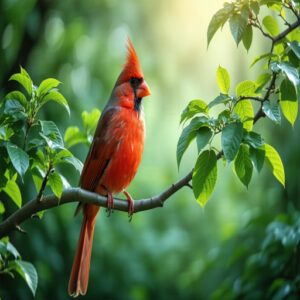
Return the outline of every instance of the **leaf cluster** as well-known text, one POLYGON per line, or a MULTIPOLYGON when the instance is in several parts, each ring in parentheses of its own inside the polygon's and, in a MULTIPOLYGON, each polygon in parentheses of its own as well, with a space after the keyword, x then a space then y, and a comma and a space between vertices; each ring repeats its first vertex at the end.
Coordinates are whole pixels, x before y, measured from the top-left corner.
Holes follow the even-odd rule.
MULTIPOLYGON (((0 202, 0 216, 4 214, 6 205, 3 199, 11 200, 19 209, 23 205, 21 189, 23 185, 27 183, 30 177, 36 187, 37 201, 42 201, 43 194, 47 186, 49 187, 59 200, 64 188, 68 188, 70 186, 67 180, 61 173, 59 167, 62 164, 69 164, 81 173, 82 164, 68 149, 65 145, 59 129, 53 121, 49 120, 44 120, 40 118, 42 108, 50 101, 54 102, 63 107, 69 115, 70 111, 67 101, 58 89, 60 82, 53 78, 44 79, 37 87, 33 82, 26 70, 21 67, 20 72, 12 75, 9 79, 15 81, 19 84, 20 89, 9 92, 0 104, 0 165, 1 169, 0 178, 0 193, 2 196, 0 202)), ((16 260, 8 262, 4 259, 8 257, 5 253, 3 260, 3 270, 8 270, 7 272, 11 274, 11 270, 17 271, 25 280, 34 293, 36 287, 37 279, 32 279, 31 284, 28 280, 32 274, 36 277, 36 273, 32 265, 19 259, 19 255, 15 252, 13 256, 16 260)), ((7 239, 6 244, 1 242, 2 247, 8 254, 12 246, 7 239)))
POLYGON ((227 165, 231 164, 234 173, 247 188, 252 178, 254 167, 259 173, 264 164, 268 166, 277 180, 285 187, 285 178, 284 167, 280 156, 273 146, 267 144, 259 132, 254 131, 253 127, 258 119, 265 116, 276 124, 280 124, 283 117, 293 126, 297 118, 299 91, 300 25, 299 5, 298 1, 272 1, 240 0, 225 4, 213 17, 209 25, 207 33, 207 40, 209 44, 216 31, 224 26, 227 21, 230 27, 231 33, 237 45, 242 41, 247 51, 251 46, 253 29, 257 29, 272 42, 270 51, 255 58, 251 66, 255 65, 259 61, 264 61, 262 72, 255 81, 245 80, 237 84, 232 93, 229 72, 223 67, 219 66, 216 73, 216 79, 220 93, 208 105, 204 100, 197 99, 190 101, 182 113, 180 123, 187 124, 183 129, 177 145, 177 162, 179 167, 183 155, 193 140, 196 140, 198 155, 193 171, 192 184, 194 195, 201 206, 205 205, 213 191, 217 178, 217 160, 222 157, 227 165), (278 19, 269 14, 260 21, 261 6, 267 6, 270 10, 278 14, 278 19), (221 149, 217 150, 212 144, 217 134, 221 135, 221 149), (293 24, 288 21, 287 10, 296 17, 293 24), (280 33, 279 19, 287 28, 280 33), (215 114, 214 106, 221 108, 221 112, 215 114))
POLYGON ((38 276, 35 267, 29 262, 22 260, 20 255, 18 251, 9 241, 7 237, 0 240, 0 274, 8 274, 14 279, 15 273, 19 274, 25 281, 33 294, 34 295, 37 288, 38 282, 38 276))
POLYGON ((251 218, 245 227, 239 232, 223 242, 220 247, 216 252, 218 253, 213 259, 209 260, 201 270, 201 275, 196 279, 200 282, 206 282, 213 281, 214 285, 206 295, 207 299, 226 299, 230 300, 241 299, 264 299, 271 300, 298 299, 300 290, 299 264, 300 238, 300 234, 299 212, 291 212, 279 215, 274 219, 273 214, 269 215, 265 212, 251 218), (215 276, 216 273, 221 276, 215 276))

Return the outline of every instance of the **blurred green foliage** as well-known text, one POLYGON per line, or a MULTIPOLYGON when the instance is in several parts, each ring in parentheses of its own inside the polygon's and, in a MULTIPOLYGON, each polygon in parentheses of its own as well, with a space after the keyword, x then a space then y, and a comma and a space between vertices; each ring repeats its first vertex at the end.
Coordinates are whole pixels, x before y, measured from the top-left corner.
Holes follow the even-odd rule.
MULTIPOLYGON (((1 89, 2 95, 15 86, 7 81, 9 76, 24 66, 36 81, 49 77, 58 78, 63 84, 60 89, 69 101, 71 118, 52 103, 40 114, 43 119, 53 119, 60 129, 70 125, 80 126, 81 112, 96 107, 101 109, 104 105, 124 60, 124 43, 127 33, 133 39, 143 67, 145 77, 154 95, 144 103, 147 123, 147 139, 144 158, 138 175, 129 189, 136 199, 156 194, 191 168, 196 156, 196 149, 189 149, 181 163, 182 170, 178 176, 176 165, 176 145, 179 135, 178 123, 181 112, 189 100, 200 96, 213 101, 215 94, 215 70, 219 64, 228 66, 234 84, 246 78, 255 78, 261 67, 260 62, 249 72, 248 67, 258 49, 262 53, 269 51, 267 45, 254 34, 253 45, 248 54, 228 41, 229 34, 226 30, 211 42, 210 49, 206 52, 206 32, 211 16, 222 6, 222 0, 207 7, 206 0, 174 1, 72 1, 28 0, 20 1, 2 0, 0 4, 1 45, 0 49, 1 89)), ((132 223, 128 224, 126 215, 117 212, 109 219, 100 213, 95 234, 89 289, 86 299, 254 299, 296 299, 299 292, 299 168, 300 164, 299 119, 293 131, 285 120, 281 127, 269 126, 264 120, 258 125, 281 155, 285 166, 287 186, 285 190, 273 179, 271 173, 263 170, 259 178, 254 177, 247 190, 220 164, 219 180, 215 193, 205 209, 200 209, 190 190, 183 190, 169 200, 164 210, 155 210, 135 215, 132 223)), ((73 219, 75 205, 67 205, 46 213, 42 221, 30 220, 23 227, 29 234, 12 233, 11 240, 25 260, 33 263, 40 275, 36 299, 67 299, 67 283, 80 228, 80 218, 73 219)), ((21 278, 13 279, 0 273, 0 297, 4 299, 31 299, 32 295, 21 278)), ((63 167, 61 171, 69 177, 72 185, 77 186, 78 174, 71 168, 63 167)), ((83 161, 89 147, 77 145, 72 149, 83 161)), ((25 202, 36 194, 31 184, 21 192, 25 202)), ((8 205, 6 213, 12 212, 16 208, 8 205)))

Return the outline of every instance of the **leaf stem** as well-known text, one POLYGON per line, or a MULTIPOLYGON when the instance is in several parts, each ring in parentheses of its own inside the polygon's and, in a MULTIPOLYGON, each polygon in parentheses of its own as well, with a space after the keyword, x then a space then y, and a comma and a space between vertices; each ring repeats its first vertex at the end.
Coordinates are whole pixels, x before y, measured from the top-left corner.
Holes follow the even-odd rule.
POLYGON ((297 11, 294 7, 292 3, 289 1, 289 2, 285 4, 287 5, 283 5, 288 9, 291 10, 295 17, 296 17, 299 21, 300 17, 297 11))
POLYGON ((23 150, 26 150, 26 146, 28 137, 29 131, 32 125, 33 124, 32 119, 28 119, 24 138, 23 150))
POLYGON ((47 184, 47 182, 49 178, 50 173, 52 170, 52 165, 50 162, 46 173, 44 177, 42 182, 41 187, 37 196, 36 200, 37 202, 41 202, 42 200, 43 194, 47 184))
POLYGON ((283 20, 283 21, 286 26, 291 27, 291 25, 284 17, 281 12, 277 15, 283 20))
POLYGON ((271 36, 271 35, 264 31, 258 18, 256 17, 251 20, 253 22, 250 22, 251 25, 259 29, 264 36, 272 40, 273 41, 274 41, 274 37, 271 36))

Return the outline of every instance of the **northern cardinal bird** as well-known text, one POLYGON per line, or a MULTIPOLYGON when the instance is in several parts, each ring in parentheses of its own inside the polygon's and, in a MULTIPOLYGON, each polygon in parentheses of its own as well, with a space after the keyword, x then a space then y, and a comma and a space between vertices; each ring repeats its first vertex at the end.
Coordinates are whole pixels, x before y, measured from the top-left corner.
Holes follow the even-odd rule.
MULTIPOLYGON (((115 84, 108 102, 105 107, 99 120, 92 144, 86 159, 80 180, 80 186, 84 189, 95 192, 101 195, 107 196, 107 205, 108 209, 113 209, 113 194, 121 192, 124 192, 128 202, 128 212, 131 216, 134 211, 133 199, 124 189, 130 184, 136 173, 141 160, 144 144, 144 123, 142 107, 142 98, 146 96, 150 95, 150 90, 144 78, 136 52, 129 38, 127 48, 128 48, 127 59, 122 71, 115 84)), ((69 295, 74 297, 86 294, 88 283, 93 238, 96 216, 99 210, 99 206, 90 204, 79 204, 83 209, 83 221, 75 257, 70 277, 68 289, 69 295)))

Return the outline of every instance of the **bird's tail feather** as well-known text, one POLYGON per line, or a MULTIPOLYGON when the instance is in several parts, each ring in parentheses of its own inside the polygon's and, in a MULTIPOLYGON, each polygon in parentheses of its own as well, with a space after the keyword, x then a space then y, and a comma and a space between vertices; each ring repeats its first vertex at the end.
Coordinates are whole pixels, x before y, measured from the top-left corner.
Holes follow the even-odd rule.
POLYGON ((96 217, 99 207, 96 206, 97 210, 96 212, 94 205, 85 207, 84 216, 81 229, 79 240, 73 264, 69 281, 68 290, 69 295, 75 297, 79 295, 85 295, 87 290, 89 277, 90 264, 94 231, 96 217), (93 210, 93 214, 88 213, 93 210))

